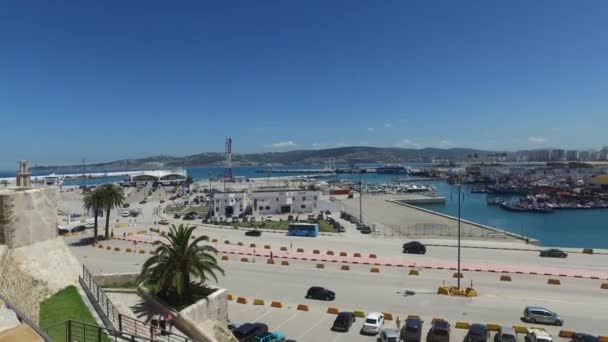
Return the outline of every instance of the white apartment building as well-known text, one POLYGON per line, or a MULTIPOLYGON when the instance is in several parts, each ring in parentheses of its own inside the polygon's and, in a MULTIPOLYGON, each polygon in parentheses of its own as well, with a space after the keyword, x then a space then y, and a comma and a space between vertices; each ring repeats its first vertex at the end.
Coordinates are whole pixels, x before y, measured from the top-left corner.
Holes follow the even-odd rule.
POLYGON ((263 190, 252 192, 251 197, 253 205, 253 214, 257 215, 295 213, 309 213, 317 210, 317 205, 321 192, 313 190, 263 190))
POLYGON ((248 206, 250 205, 249 201, 249 197, 247 192, 220 192, 214 193, 213 198, 213 210, 214 216, 229 216, 243 214, 248 206))

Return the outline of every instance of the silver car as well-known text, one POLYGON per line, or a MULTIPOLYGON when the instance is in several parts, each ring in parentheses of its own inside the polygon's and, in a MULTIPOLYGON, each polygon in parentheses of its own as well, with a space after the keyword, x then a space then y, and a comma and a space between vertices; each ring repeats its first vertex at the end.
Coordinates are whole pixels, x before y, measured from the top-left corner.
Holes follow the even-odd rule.
POLYGON ((495 342, 516 342, 518 341, 516 332, 515 332, 514 328, 506 326, 501 326, 499 330, 496 333, 494 339, 495 342))
POLYGON ((399 342, 399 338, 398 331, 394 329, 384 329, 380 332, 379 341, 382 342, 399 342))
POLYGON ((554 325, 561 326, 564 324, 564 320, 555 313, 547 309, 540 307, 526 307, 524 311, 523 317, 526 322, 533 323, 553 324, 554 325))

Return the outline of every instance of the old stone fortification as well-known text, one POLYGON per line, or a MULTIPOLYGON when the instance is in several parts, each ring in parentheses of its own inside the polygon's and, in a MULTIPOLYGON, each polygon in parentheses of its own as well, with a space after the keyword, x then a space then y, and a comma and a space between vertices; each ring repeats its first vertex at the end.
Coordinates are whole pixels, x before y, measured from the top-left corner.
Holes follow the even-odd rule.
POLYGON ((54 238, 57 236, 57 212, 58 190, 54 187, 30 188, 14 188, 0 189, 0 244, 6 245, 10 248, 25 246, 38 242, 54 238))
POLYGON ((78 284, 78 277, 81 266, 60 237, 22 247, 7 250, 0 258, 0 292, 14 305, 35 322, 38 322, 40 305, 42 301, 66 286, 78 284))

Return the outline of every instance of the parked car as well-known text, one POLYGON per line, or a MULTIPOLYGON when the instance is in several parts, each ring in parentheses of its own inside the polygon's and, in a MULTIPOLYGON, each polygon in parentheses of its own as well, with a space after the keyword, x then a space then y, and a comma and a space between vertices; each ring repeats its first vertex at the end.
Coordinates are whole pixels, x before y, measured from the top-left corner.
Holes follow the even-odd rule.
POLYGON ((501 326, 494 336, 494 341, 497 342, 516 342, 518 341, 516 332, 515 332, 514 328, 507 326, 501 326))
POLYGON ((181 216, 182 215, 175 213, 177 214, 174 214, 173 218, 175 219, 179 219, 181 216))
POLYGON ((243 342, 255 342, 255 336, 268 332, 268 325, 261 323, 246 323, 241 325, 232 331, 234 336, 236 337, 238 341, 243 342))
POLYGON ((268 215, 265 220, 266 221, 272 221, 272 216, 268 215))
POLYGON ((372 232, 372 231, 371 227, 370 227, 366 225, 359 231, 363 234, 371 234, 372 232))
POLYGON ((262 231, 255 229, 251 230, 249 230, 245 232, 246 237, 247 236, 256 237, 260 237, 262 235, 262 231))
POLYGON ((161 199, 159 203, 161 204, 165 203, 165 200, 163 199, 161 199))
POLYGON ((360 230, 366 227, 366 225, 362 223, 357 223, 356 225, 356 229, 359 230, 360 230))
POLYGON ((72 228, 70 231, 72 233, 85 231, 86 230, 86 226, 84 225, 79 225, 77 226, 72 228))
POLYGON ((85 228, 88 229, 94 229, 95 227, 95 223, 87 223, 86 225, 85 223, 85 228))
POLYGON ((431 327, 427 335, 427 342, 449 342, 450 338, 450 323, 444 320, 434 320, 431 327))
POLYGON ((122 207, 123 208, 129 208, 130 206, 130 204, 128 203, 124 203, 122 207))
POLYGON ((70 231, 67 229, 58 228, 57 231, 58 231, 58 235, 62 236, 68 234, 70 231))
POLYGON ((384 317, 382 313, 374 312, 368 314, 363 324, 361 332, 364 334, 371 334, 375 335, 379 333, 384 323, 384 317))
POLYGON ((403 253, 416 254, 425 254, 426 252, 426 246, 421 243, 418 241, 411 241, 403 244, 403 253))
POLYGON ((350 312, 340 312, 337 316, 333 323, 332 330, 337 331, 341 331, 348 332, 350 328, 355 321, 356 319, 354 313, 350 312))
POLYGON ((399 338, 399 334, 397 330, 395 329, 381 329, 383 330, 380 332, 379 339, 377 339, 381 342, 400 342, 399 338))
POLYGON ((413 316, 408 316, 404 323, 404 325, 400 333, 400 339, 405 342, 419 342, 421 339, 423 324, 424 323, 419 317, 413 316))
POLYGON ((524 311, 523 316, 524 321, 531 323, 553 324, 558 326, 562 326, 564 324, 564 320, 555 313, 547 309, 540 307, 526 307, 524 311))
POLYGON ((274 342, 285 341, 285 336, 283 333, 276 331, 272 331, 274 332, 267 332, 262 334, 256 335, 254 340, 257 342, 274 342))
POLYGON ((544 330, 542 329, 532 327, 528 329, 528 332, 525 338, 525 342, 551 342, 553 341, 551 335, 544 330))
POLYGON ((163 225, 167 225, 171 222, 169 220, 165 219, 160 219, 162 220, 158 221, 159 224, 163 225))
POLYGON ((310 299, 314 299, 325 300, 330 301, 335 299, 335 294, 333 291, 323 288, 324 287, 313 286, 308 289, 306 296, 306 298, 310 299))
POLYGON ((252 216, 249 220, 249 222, 256 222, 256 220, 254 216, 252 216))
POLYGON ((122 212, 121 216, 124 217, 131 217, 131 212, 128 210, 126 210, 122 212))
POLYGON ((293 221, 294 220, 294 216, 290 214, 289 216, 288 214, 287 220, 289 221, 293 221))
POLYGON ((190 212, 186 214, 183 219, 186 220, 194 220, 198 218, 198 213, 196 212, 190 212))
POLYGON ((231 222, 234 223, 238 223, 239 221, 238 217, 234 216, 231 218, 231 222))
POLYGON ((599 342, 599 337, 597 336, 592 335, 584 333, 574 333, 572 336, 572 342, 599 342))
POLYGON ((247 216, 243 216, 242 221, 243 222, 248 222, 248 217, 247 216))
POLYGON ((490 333, 485 324, 472 324, 470 326, 466 336, 465 337, 464 342, 487 342, 490 337, 490 333))
POLYGON ((565 258, 569 255, 565 252, 561 250, 557 249, 548 249, 540 252, 540 256, 543 257, 565 258))
POLYGON ((139 204, 143 204, 142 205, 147 203, 147 201, 145 200, 143 200, 139 202, 139 204))

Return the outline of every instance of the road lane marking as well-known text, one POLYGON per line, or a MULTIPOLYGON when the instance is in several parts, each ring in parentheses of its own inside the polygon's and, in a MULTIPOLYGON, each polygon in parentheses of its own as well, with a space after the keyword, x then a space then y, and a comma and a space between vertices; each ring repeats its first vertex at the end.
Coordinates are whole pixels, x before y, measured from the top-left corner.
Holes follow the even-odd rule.
POLYGON ((314 324, 306 331, 301 335, 296 339, 299 340, 300 340, 317 326, 329 315, 326 314, 314 324))
POLYGON ((284 325, 292 319, 298 314, 297 310, 295 313, 281 324, 274 329, 277 330, 278 330, 284 325))

